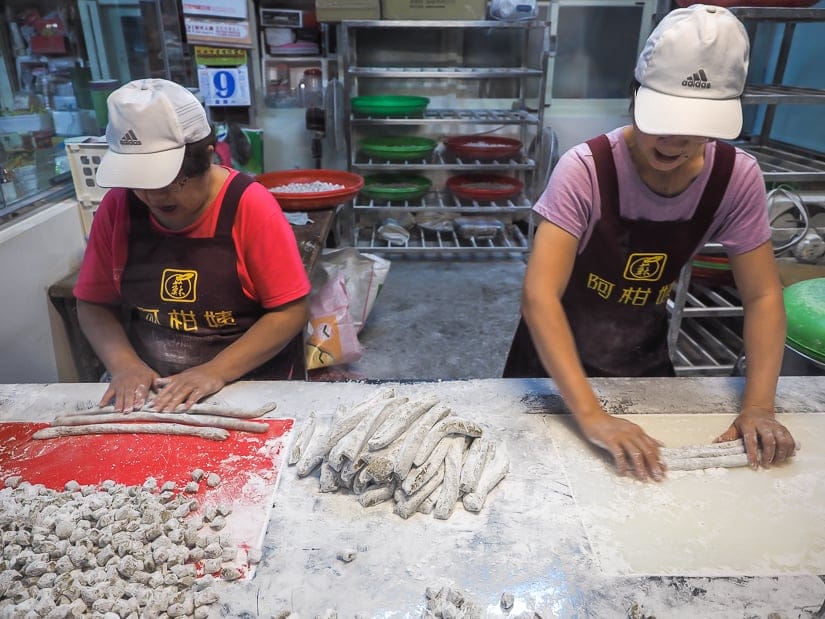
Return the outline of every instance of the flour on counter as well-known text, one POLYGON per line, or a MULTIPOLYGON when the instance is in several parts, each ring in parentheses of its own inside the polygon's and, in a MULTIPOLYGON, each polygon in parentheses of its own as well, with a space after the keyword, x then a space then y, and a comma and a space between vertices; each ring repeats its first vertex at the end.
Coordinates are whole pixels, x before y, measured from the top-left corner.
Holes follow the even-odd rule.
MULTIPOLYGON (((755 471, 746 466, 734 469, 709 468, 692 471, 670 471, 661 483, 643 483, 629 477, 617 477, 611 463, 597 455, 589 445, 564 424, 551 423, 551 435, 564 460, 588 536, 604 572, 613 575, 663 575, 700 576, 810 574, 825 574, 825 543, 820 532, 825 516, 825 467, 820 459, 802 449, 795 457, 780 465, 755 471)), ((632 418, 651 435, 669 445, 702 444, 728 427, 731 419, 725 415, 649 415, 632 418)), ((793 434, 811 442, 825 441, 825 415, 783 414, 783 422, 793 434)))

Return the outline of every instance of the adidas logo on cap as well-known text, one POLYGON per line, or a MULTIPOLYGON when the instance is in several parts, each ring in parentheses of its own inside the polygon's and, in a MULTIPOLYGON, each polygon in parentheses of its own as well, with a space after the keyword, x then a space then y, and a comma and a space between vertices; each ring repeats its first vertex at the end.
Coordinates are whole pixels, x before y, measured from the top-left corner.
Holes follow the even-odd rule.
POLYGON ((693 88, 708 89, 711 89, 711 84, 703 68, 698 70, 698 71, 684 79, 681 85, 693 88))
POLYGON ((119 142, 122 145, 127 146, 135 146, 142 145, 142 142, 138 138, 134 132, 131 128, 130 130, 125 133, 119 142))

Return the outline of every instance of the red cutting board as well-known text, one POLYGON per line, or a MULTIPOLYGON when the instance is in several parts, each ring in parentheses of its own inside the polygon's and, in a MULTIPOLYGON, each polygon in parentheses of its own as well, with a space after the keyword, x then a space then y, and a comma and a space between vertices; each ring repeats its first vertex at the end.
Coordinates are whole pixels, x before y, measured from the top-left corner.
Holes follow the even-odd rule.
MULTIPOLYGON (((261 548, 289 435, 294 423, 293 419, 263 420, 270 428, 265 434, 230 431, 228 440, 216 441, 187 436, 130 434, 114 435, 94 435, 37 440, 31 438, 36 431, 50 424, 44 423, 14 422, 0 423, 0 482, 10 476, 19 475, 29 482, 62 491, 67 481, 96 485, 108 479, 127 485, 141 485, 150 477, 156 478, 158 486, 172 480, 179 489, 192 480, 191 473, 196 468, 219 475, 222 482, 215 488, 209 488, 203 479, 197 495, 201 511, 208 506, 230 505, 232 509, 225 528, 219 532, 229 537, 235 547, 242 549, 261 548)), ((244 556, 237 565, 242 572, 250 572, 244 556)))

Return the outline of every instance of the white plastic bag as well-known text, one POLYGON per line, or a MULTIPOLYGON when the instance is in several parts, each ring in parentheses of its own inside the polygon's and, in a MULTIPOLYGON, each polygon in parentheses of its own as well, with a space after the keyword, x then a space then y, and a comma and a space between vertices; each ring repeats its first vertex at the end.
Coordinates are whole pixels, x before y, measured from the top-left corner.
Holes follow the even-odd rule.
POLYGON ((336 269, 330 274, 319 268, 319 277, 313 277, 313 289, 310 295, 310 318, 305 339, 305 352, 306 366, 308 370, 357 361, 361 358, 363 350, 357 337, 357 333, 349 312, 349 297, 344 281, 344 274, 336 269))
POLYGON ((342 249, 326 250, 322 255, 319 267, 329 275, 336 271, 341 273, 349 298, 349 311, 357 333, 362 330, 371 311, 381 287, 385 281, 390 267, 390 261, 371 254, 358 252, 356 248, 340 248, 342 249))

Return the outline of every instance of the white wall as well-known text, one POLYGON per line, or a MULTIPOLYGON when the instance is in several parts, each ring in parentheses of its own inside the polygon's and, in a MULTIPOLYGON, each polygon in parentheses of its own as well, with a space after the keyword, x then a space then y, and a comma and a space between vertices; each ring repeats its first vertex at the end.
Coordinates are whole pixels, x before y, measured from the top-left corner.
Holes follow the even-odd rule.
MULTIPOLYGON (((315 167, 311 149, 312 133, 306 129, 306 108, 270 108, 260 106, 256 118, 257 127, 263 130, 264 158, 264 171, 274 171, 294 169, 310 169, 315 167)), ((345 153, 332 150, 326 138, 322 143, 322 168, 347 170, 347 161, 345 153)))
POLYGON ((556 101, 545 112, 545 126, 551 126, 558 136, 560 152, 564 152, 574 146, 600 134, 631 123, 631 119, 627 109, 628 103, 624 101, 614 101, 579 101, 575 103, 569 103, 556 101))
POLYGON ((76 200, 72 199, 54 205, 0 228, 0 336, 0 383, 32 383, 76 380, 77 376, 61 319, 49 300, 47 292, 49 286, 73 272, 79 267, 85 244, 76 200))

